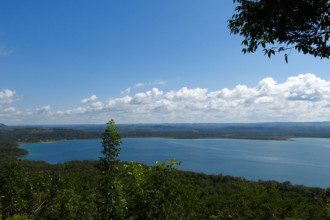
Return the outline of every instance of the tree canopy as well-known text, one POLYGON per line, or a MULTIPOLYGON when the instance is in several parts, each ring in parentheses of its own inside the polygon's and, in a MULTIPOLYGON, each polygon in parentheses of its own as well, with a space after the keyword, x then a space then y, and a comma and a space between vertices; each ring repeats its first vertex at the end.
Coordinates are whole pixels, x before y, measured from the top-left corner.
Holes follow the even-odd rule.
POLYGON ((261 47, 266 55, 270 57, 276 53, 280 52, 284 52, 286 63, 288 60, 288 56, 293 48, 305 54, 310 54, 316 57, 325 58, 330 58, 330 45, 329 41, 330 33, 330 0, 233 0, 237 5, 235 9, 236 12, 229 21, 229 27, 232 33, 241 35, 244 38, 242 42, 243 47, 242 52, 247 53, 252 53, 261 47))

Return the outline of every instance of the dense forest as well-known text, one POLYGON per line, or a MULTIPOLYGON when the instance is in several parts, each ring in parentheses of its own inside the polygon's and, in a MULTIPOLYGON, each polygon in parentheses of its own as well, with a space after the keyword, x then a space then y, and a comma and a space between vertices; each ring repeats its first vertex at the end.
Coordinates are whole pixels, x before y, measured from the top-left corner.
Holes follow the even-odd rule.
POLYGON ((181 164, 174 160, 165 161, 150 167, 135 162, 125 163, 118 161, 117 157, 120 152, 120 137, 116 124, 110 123, 103 134, 70 129, 56 128, 0 128, 0 208, 2 218, 7 219, 329 219, 328 206, 330 190, 293 185, 288 182, 280 183, 273 181, 248 181, 244 179, 220 175, 207 175, 199 173, 180 171, 175 168, 181 164), (19 160, 18 156, 27 153, 17 147, 20 142, 33 142, 66 139, 94 138, 102 136, 103 156, 99 161, 73 161, 62 164, 52 165, 41 162, 19 160))

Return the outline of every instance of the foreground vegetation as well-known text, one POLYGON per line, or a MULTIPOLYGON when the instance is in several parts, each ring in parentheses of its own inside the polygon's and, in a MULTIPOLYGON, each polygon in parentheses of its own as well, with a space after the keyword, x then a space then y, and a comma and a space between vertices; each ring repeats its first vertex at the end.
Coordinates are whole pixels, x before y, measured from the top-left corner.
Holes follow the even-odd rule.
MULTIPOLYGON (((326 219, 326 199, 327 195, 325 190, 300 186, 293 186, 288 183, 264 182, 253 182, 221 175, 213 176, 188 172, 181 172, 174 169, 172 163, 160 164, 154 167, 146 167, 136 163, 120 164, 116 180, 116 191, 121 205, 117 208, 118 218, 129 219, 283 219, 287 217, 299 219, 326 219)), ((50 165, 42 163, 27 162, 9 164, 2 168, 0 177, 1 211, 3 218, 17 214, 34 218, 59 219, 102 219, 105 215, 100 207, 102 175, 98 171, 96 162, 86 161, 84 162, 72 162, 61 165, 50 165)))
POLYGON ((1 136, 0 150, 1 154, 0 167, 0 207, 2 218, 10 217, 28 219, 327 219, 327 201, 329 197, 329 191, 325 189, 295 186, 287 182, 281 183, 272 181, 266 182, 255 182, 233 177, 218 175, 208 175, 190 172, 178 171, 175 167, 180 164, 175 160, 159 163, 152 167, 145 166, 134 162, 124 163, 116 160, 120 149, 120 137, 115 125, 112 121, 102 136, 103 156, 99 161, 74 161, 62 164, 52 165, 42 162, 20 161, 15 158, 23 152, 17 149, 17 143, 22 141, 26 142, 76 138, 80 135, 84 136, 87 134, 69 130, 30 130, 12 131, 16 135, 1 136))

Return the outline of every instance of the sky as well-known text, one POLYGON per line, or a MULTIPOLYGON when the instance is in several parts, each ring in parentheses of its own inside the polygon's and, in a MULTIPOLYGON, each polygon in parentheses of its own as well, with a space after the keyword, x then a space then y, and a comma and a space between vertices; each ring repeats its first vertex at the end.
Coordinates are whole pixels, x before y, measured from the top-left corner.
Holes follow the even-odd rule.
POLYGON ((30 1, 4 0, 0 2, 0 123, 12 125, 47 124, 77 124, 104 123, 113 117, 118 123, 217 122, 309 121, 330 121, 330 60, 291 52, 288 65, 281 54, 270 59, 260 51, 244 55, 241 51, 241 37, 229 34, 228 21, 234 12, 234 3, 230 1, 208 0, 204 1, 196 0, 141 0, 137 1, 121 0, 78 1, 68 0, 47 1, 39 0, 30 1))

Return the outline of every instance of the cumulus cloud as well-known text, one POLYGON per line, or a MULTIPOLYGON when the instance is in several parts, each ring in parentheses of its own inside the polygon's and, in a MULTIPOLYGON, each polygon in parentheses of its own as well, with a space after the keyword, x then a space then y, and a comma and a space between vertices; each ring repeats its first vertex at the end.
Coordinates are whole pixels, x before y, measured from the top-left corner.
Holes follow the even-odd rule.
POLYGON ((13 102, 15 97, 15 91, 7 89, 3 89, 5 90, 0 91, 0 105, 3 104, 8 104, 13 102))
POLYGON ((86 111, 96 114, 115 115, 120 118, 125 118, 129 122, 162 122, 241 122, 264 121, 297 121, 330 120, 330 82, 323 80, 312 74, 301 74, 297 76, 289 77, 284 83, 279 83, 270 77, 263 79, 254 87, 249 87, 245 85, 238 85, 233 88, 225 88, 215 91, 209 91, 205 88, 192 88, 184 87, 178 90, 174 90, 166 92, 156 88, 133 95, 126 95, 120 98, 113 98, 107 101, 97 104, 97 110, 92 104, 88 106, 86 111))
POLYGON ((15 113, 16 111, 17 110, 13 107, 7 107, 9 108, 5 108, 1 111, 4 113, 15 113))
POLYGON ((7 89, 5 89, 0 91, 0 124, 4 117, 10 120, 13 120, 16 115, 20 114, 21 113, 12 106, 17 99, 16 96, 16 92, 13 90, 7 89))
POLYGON ((40 108, 36 108, 36 111, 34 111, 38 114, 52 114, 51 107, 50 105, 46 105, 48 106, 44 106, 40 108))
MULTIPOLYGON (((283 82, 279 83, 270 77, 263 79, 253 87, 242 85, 238 85, 232 88, 224 88, 214 91, 210 91, 206 88, 193 88, 183 87, 177 90, 165 91, 155 87, 147 91, 130 95, 129 93, 123 94, 123 96, 102 101, 98 99, 96 94, 81 100, 82 105, 68 110, 60 110, 56 111, 52 110, 50 106, 46 106, 30 111, 18 111, 14 108, 9 106, 0 110, 0 114, 15 114, 23 118, 37 118, 37 120, 48 120, 48 122, 65 123, 102 123, 110 118, 114 118, 121 123, 132 123, 147 122, 151 123, 166 122, 250 122, 273 121, 330 121, 330 82, 308 73, 290 77, 283 82)), ((1 91, 0 96, 1 103, 9 103, 15 93, 1 91)))
POLYGON ((93 95, 87 98, 82 99, 81 102, 83 104, 90 103, 95 101, 99 98, 95 95, 93 95))

